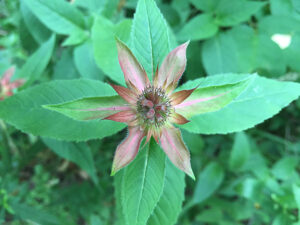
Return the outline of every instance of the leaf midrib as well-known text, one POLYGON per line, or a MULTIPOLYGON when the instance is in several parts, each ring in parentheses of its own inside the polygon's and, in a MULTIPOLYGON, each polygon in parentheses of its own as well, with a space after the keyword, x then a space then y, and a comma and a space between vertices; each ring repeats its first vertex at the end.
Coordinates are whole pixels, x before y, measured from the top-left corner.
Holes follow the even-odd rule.
POLYGON ((78 24, 74 22, 69 18, 64 16, 64 14, 59 13, 61 12, 56 11, 50 6, 46 4, 45 4, 39 0, 35 0, 43 6, 47 8, 55 14, 56 14, 63 18, 70 23, 76 27, 81 31, 82 31, 85 29, 78 24))
POLYGON ((141 191, 142 189, 140 196, 139 195, 138 208, 138 212, 136 217, 136 221, 135 224, 137 224, 139 215, 140 215, 140 211, 141 201, 144 191, 145 181, 146 174, 148 169, 149 153, 150 149, 150 145, 149 143, 147 150, 145 162, 144 169, 142 184, 141 191))

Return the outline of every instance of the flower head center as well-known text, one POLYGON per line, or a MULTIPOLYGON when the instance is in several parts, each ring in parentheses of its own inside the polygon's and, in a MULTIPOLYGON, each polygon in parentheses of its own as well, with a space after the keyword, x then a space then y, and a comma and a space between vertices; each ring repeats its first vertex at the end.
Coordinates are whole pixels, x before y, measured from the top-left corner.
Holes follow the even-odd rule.
POLYGON ((172 109, 172 107, 168 98, 165 93, 165 91, 160 88, 156 88, 152 86, 149 86, 145 88, 143 92, 139 95, 137 103, 137 111, 140 119, 143 124, 143 125, 150 126, 155 125, 153 126, 159 127, 165 123, 172 109))

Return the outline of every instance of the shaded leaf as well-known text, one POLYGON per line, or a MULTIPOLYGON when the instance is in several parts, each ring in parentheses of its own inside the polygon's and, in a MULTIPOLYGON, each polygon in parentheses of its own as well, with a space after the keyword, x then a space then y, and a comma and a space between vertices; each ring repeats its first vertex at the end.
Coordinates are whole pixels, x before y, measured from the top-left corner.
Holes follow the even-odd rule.
POLYGON ((224 173, 223 169, 218 163, 214 162, 208 164, 200 174, 197 180, 198 180, 196 186, 193 198, 193 203, 196 204, 200 203, 208 198, 218 189, 222 182, 224 178, 224 173))
POLYGON ((185 24, 178 34, 178 38, 181 40, 201 40, 209 38, 213 36, 217 33, 219 27, 215 24, 213 16, 209 14, 202 14, 193 18, 185 24))
POLYGON ((42 107, 43 105, 52 104, 56 104, 70 101, 84 97, 101 96, 109 96, 114 94, 113 90, 110 86, 98 81, 88 80, 80 79, 82 80, 60 81, 55 81, 40 85, 34 87, 18 93, 4 101, 0 102, 0 118, 13 125, 22 131, 36 135, 70 141, 72 140, 81 141, 100 138, 114 134, 125 126, 122 124, 109 121, 76 121, 56 112, 48 110, 42 107))
POLYGON ((83 170, 87 172, 92 179, 95 184, 97 184, 98 180, 94 163, 94 160, 92 155, 91 150, 88 145, 84 142, 75 143, 69 142, 58 141, 54 139, 52 139, 44 138, 43 140, 46 145, 53 151, 58 155, 63 158, 71 161, 75 163, 83 169, 83 170))

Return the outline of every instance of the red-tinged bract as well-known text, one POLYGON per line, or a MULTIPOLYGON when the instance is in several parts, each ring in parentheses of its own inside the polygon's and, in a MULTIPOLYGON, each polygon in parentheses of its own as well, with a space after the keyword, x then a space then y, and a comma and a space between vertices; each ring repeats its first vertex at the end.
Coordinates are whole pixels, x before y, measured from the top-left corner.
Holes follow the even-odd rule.
POLYGON ((12 67, 10 68, 4 72, 3 76, 0 79, 0 100, 3 100, 8 97, 13 95, 13 90, 19 87, 24 84, 24 80, 20 79, 11 82, 11 79, 14 74, 15 69, 16 68, 12 67))

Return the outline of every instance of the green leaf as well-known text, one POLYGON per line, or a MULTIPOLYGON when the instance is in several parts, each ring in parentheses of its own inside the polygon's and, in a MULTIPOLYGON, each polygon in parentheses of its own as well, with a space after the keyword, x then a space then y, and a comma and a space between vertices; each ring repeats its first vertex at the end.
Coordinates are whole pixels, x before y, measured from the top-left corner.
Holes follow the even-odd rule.
POLYGON ((231 151, 229 162, 230 169, 234 171, 240 169, 245 163, 249 157, 250 155, 251 150, 249 142, 247 135, 243 132, 240 132, 235 135, 234 145, 231 151))
POLYGON ((88 34, 85 32, 80 31, 82 30, 74 30, 66 40, 65 38, 65 40, 62 44, 62 46, 70 46, 80 44, 84 42, 88 37, 88 34))
POLYGON ((80 75, 77 70, 74 64, 73 55, 73 49, 69 48, 64 48, 66 49, 63 49, 59 57, 57 57, 56 62, 54 66, 54 70, 53 72, 52 79, 58 79, 62 80, 67 79, 76 79, 80 77, 80 75))
POLYGON ((84 16, 74 7, 68 2, 61 0, 50 0, 52 1, 44 0, 23 0, 28 7, 42 23, 50 29, 59 34, 71 35, 74 32, 84 32, 85 26, 84 16))
POLYGON ((97 184, 98 180, 95 167, 93 158, 90 147, 84 142, 75 143, 59 141, 54 139, 44 138, 43 140, 46 145, 59 156, 64 158, 76 164, 89 174, 95 184, 97 184))
POLYGON ((275 163, 272 169, 272 173, 275 177, 276 178, 282 180, 286 180, 291 179, 295 172, 296 167, 298 164, 298 159, 294 157, 288 156, 286 156, 275 163))
POLYGON ((202 14, 193 18, 185 24, 178 34, 178 38, 181 40, 201 40, 209 38, 213 36, 217 33, 219 27, 215 24, 213 16, 209 14, 202 14))
POLYGON ((214 86, 202 88, 198 88, 182 103, 176 106, 175 105, 176 112, 182 115, 187 118, 189 118, 205 113, 213 112, 218 110, 222 108, 228 104, 245 90, 250 83, 251 79, 246 79, 234 84, 230 84, 218 86, 214 86))
POLYGON ((90 42, 87 42, 82 45, 79 46, 74 49, 74 54, 73 58, 74 58, 75 65, 80 74, 82 78, 87 78, 92 79, 103 80, 104 75, 103 73, 97 66, 94 58, 92 46, 90 42))
POLYGON ((103 71, 106 74, 112 79, 117 82, 124 85, 125 83, 124 76, 122 72, 119 64, 116 43, 115 38, 116 36, 123 41, 126 42, 129 40, 130 29, 131 25, 131 20, 125 20, 115 25, 110 21, 103 17, 99 16, 96 19, 92 29, 92 39, 95 59, 97 64, 103 71))
POLYGON ((158 225, 167 224, 171 225, 175 223, 181 210, 184 198, 185 180, 184 182, 185 175, 182 171, 178 170, 167 158, 166 163, 166 173, 164 181, 164 186, 162 194, 156 206, 147 223, 147 225, 158 225))
POLYGON ((24 78, 26 81, 25 85, 28 86, 33 82, 37 80, 40 77, 47 66, 51 58, 54 47, 55 41, 55 35, 52 35, 49 39, 48 41, 41 45, 42 46, 28 58, 26 62, 21 69, 16 75, 17 78, 24 78))
POLYGON ((90 225, 103 225, 103 223, 101 219, 100 220, 99 216, 93 215, 90 217, 90 225))
POLYGON ((202 202, 208 198, 218 189, 222 182, 224 178, 224 170, 218 163, 214 162, 209 163, 200 174, 196 186, 193 198, 193 204, 197 204, 202 202))
POLYGON ((270 7, 272 15, 292 16, 296 18, 300 18, 299 9, 300 5, 298 0, 270 0, 270 7))
POLYGON ((229 5, 227 0, 221 0, 217 7, 215 11, 217 21, 220 26, 233 26, 245 21, 247 21, 251 16, 251 15, 255 13, 262 8, 265 4, 264 2, 251 1, 243 0, 231 0, 229 5))
POLYGON ((297 25, 299 24, 300 20, 292 17, 293 16, 272 15, 274 16, 267 16, 260 20, 258 26, 260 32, 266 34, 270 36, 277 33, 282 34, 291 34, 291 35, 297 32, 300 32, 300 28, 297 25))
POLYGON ((116 179, 119 180, 116 184, 116 191, 118 200, 119 208, 122 212, 121 214, 123 218, 119 218, 127 225, 144 225, 155 208, 163 191, 165 175, 165 154, 154 141, 152 138, 150 143, 145 146, 145 148, 140 150, 135 160, 125 168, 123 172, 116 175, 116 179))
MULTIPOLYGON (((195 133, 212 134, 218 133, 223 134, 241 131, 252 127, 275 115, 283 108, 299 97, 300 93, 300 84, 291 82, 282 82, 265 78, 255 75, 253 75, 251 84, 249 84, 246 90, 229 104, 220 110, 215 112, 207 113, 193 117, 192 121, 182 126, 183 128, 195 133)), ((179 88, 184 89, 189 89, 199 85, 200 89, 202 87, 216 86, 228 84, 233 84, 249 78, 249 75, 224 74, 224 75, 213 76, 188 82, 179 88)))
POLYGON ((58 218, 51 214, 47 212, 25 205, 26 204, 13 203, 12 207, 16 215, 19 217, 23 220, 28 220, 33 221, 38 224, 49 225, 57 225, 61 224, 61 221, 58 220, 58 218))
POLYGON ((196 7, 201 10, 206 11, 204 12, 209 12, 214 11, 217 7, 221 0, 200 0, 202 1, 196 0, 190 0, 191 3, 196 7))
POLYGON ((153 73, 157 66, 169 52, 173 46, 170 45, 172 44, 170 31, 168 26, 156 4, 154 0, 139 0, 133 22, 131 33, 131 49, 138 60, 144 68, 148 75, 150 79, 153 73))
POLYGON ((20 1, 20 7, 22 15, 24 19, 25 24, 29 31, 32 35, 35 41, 41 44, 49 39, 49 38, 51 34, 50 30, 47 29, 38 19, 28 8, 24 2, 25 1, 20 1))
POLYGON ((270 37, 263 33, 256 34, 254 30, 247 26, 238 26, 229 31, 221 33, 213 38, 204 43, 202 53, 203 63, 207 73, 211 75, 216 74, 233 72, 237 72, 241 73, 257 71, 259 69, 273 75, 275 74, 282 75, 285 71, 286 63, 285 65, 285 60, 282 60, 283 54, 280 48, 272 41, 270 37))
POLYGON ((99 13, 103 8, 107 1, 107 0, 102 1, 94 0, 76 0, 73 4, 76 6, 78 6, 88 10, 92 12, 99 13))
POLYGON ((48 110, 42 107, 43 105, 52 104, 58 104, 64 102, 73 101, 80 98, 96 96, 110 96, 114 94, 113 90, 110 86, 99 81, 79 79, 81 80, 59 81, 55 81, 36 86, 21 92, 5 100, 0 102, 0 118, 13 125, 24 132, 30 133, 36 135, 70 141, 84 141, 90 139, 102 138, 114 134, 120 130, 125 126, 122 124, 109 121, 76 121, 56 112, 48 110))
POLYGON ((45 108, 51 110, 58 112, 75 120, 89 120, 102 119, 108 116, 118 112, 122 111, 122 109, 118 110, 117 107, 121 107, 125 106, 127 108, 127 102, 118 95, 114 96, 100 97, 92 97, 80 99, 64 103, 52 105, 44 105, 45 108))

